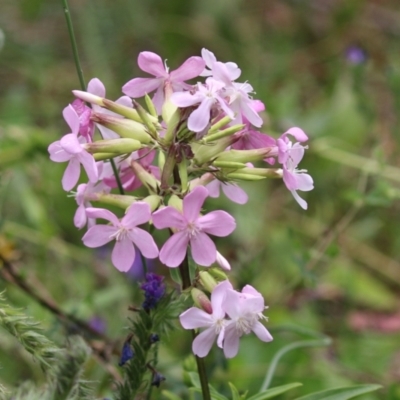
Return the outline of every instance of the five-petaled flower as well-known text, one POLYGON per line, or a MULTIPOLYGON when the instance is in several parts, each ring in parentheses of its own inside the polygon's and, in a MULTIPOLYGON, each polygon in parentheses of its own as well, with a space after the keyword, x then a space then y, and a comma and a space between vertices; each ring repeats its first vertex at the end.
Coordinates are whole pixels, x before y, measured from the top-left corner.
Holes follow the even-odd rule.
POLYGON ((169 267, 178 267, 183 260, 186 254, 188 245, 190 244, 191 252, 193 258, 196 263, 203 266, 209 266, 216 261, 217 255, 216 247, 214 243, 207 234, 222 237, 227 236, 232 233, 236 226, 234 218, 224 211, 220 210, 214 211, 202 216, 200 215, 201 208, 208 195, 207 189, 202 186, 198 186, 190 193, 185 196, 183 200, 183 213, 170 206, 161 209, 153 213, 153 224, 157 229, 172 228, 175 232, 166 242, 160 252, 160 261, 169 267))
POLYGON ((158 257, 158 249, 151 235, 146 231, 136 226, 149 222, 151 214, 150 207, 146 202, 136 202, 130 206, 124 217, 120 220, 109 210, 97 208, 87 208, 86 213, 89 218, 101 218, 110 221, 112 225, 96 225, 91 227, 82 238, 85 246, 93 248, 102 246, 111 241, 116 239, 116 243, 112 252, 112 262, 117 269, 123 272, 129 271, 135 259, 135 246, 139 249, 143 256, 150 259, 158 257))

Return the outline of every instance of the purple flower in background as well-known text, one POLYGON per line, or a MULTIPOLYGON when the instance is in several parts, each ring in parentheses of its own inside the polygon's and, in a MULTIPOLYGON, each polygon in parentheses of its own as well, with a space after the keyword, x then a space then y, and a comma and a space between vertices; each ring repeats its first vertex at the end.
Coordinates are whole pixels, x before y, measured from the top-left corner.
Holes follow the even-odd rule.
POLYGON ((105 333, 106 329, 106 322, 101 317, 97 316, 93 316, 89 321, 89 325, 92 329, 101 334, 105 333))
POLYGON ((141 288, 144 292, 145 299, 142 305, 142 307, 146 310, 154 309, 158 303, 165 293, 166 288, 163 282, 164 277, 153 273, 147 273, 145 282, 141 284, 141 288))
POLYGON ((351 64, 357 65, 360 64, 364 63, 367 59, 367 54, 365 50, 362 48, 354 45, 348 47, 345 52, 345 57, 347 61, 351 64))
POLYGON ((135 355, 130 343, 131 337, 124 342, 124 343, 121 354, 120 360, 118 365, 121 366, 122 366, 127 362, 135 356, 133 355, 135 355))

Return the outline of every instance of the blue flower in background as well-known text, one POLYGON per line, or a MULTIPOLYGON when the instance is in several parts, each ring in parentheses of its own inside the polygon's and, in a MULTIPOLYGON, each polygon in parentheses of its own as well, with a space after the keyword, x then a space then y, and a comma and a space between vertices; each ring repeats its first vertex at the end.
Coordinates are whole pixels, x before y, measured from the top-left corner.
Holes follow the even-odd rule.
POLYGON ((163 282, 164 277, 153 273, 146 273, 146 281, 140 286, 144 293, 145 299, 142 305, 142 307, 146 310, 154 309, 162 297, 165 293, 165 285, 163 282))

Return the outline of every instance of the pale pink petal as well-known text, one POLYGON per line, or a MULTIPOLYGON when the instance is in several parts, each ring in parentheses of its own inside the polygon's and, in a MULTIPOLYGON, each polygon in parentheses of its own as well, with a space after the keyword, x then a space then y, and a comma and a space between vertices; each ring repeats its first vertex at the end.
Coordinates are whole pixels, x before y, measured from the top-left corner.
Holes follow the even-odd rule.
POLYGON ((78 138, 76 134, 72 133, 66 135, 61 138, 60 143, 61 147, 67 152, 71 154, 77 154, 83 151, 81 144, 78 140, 78 138))
POLYGON ((294 168, 299 164, 303 157, 305 152, 305 148, 301 145, 299 143, 295 143, 290 150, 290 156, 289 154, 292 163, 292 167, 294 168))
POLYGON ((140 69, 148 73, 157 77, 167 77, 168 75, 163 62, 160 56, 152 52, 146 51, 139 53, 138 60, 137 59, 140 69))
POLYGON ((269 342, 273 340, 273 338, 267 329, 258 321, 256 321, 252 328, 252 330, 256 335, 259 339, 265 342, 269 342))
POLYGON ((185 219, 181 213, 174 208, 170 206, 168 206, 153 213, 152 218, 154 226, 158 229, 163 229, 173 227, 171 228, 183 229, 186 225, 185 219))
POLYGON ((201 102, 203 98, 203 96, 195 95, 190 94, 190 92, 176 92, 171 94, 170 101, 178 107, 184 108, 197 104, 201 102))
POLYGON ((186 232, 179 232, 172 235, 166 242, 160 252, 159 257, 161 262, 169 267, 178 267, 182 262, 186 254, 189 241, 189 239, 186 232))
POLYGON ((183 82, 187 80, 191 79, 200 75, 200 73, 204 70, 205 66, 205 61, 200 57, 194 56, 189 58, 178 68, 170 73, 170 80, 174 82, 183 82))
POLYGON ((165 81, 161 81, 161 82, 152 99, 152 101, 155 107, 158 114, 159 115, 160 115, 162 111, 162 107, 164 103, 164 99, 165 99, 163 83, 165 81))
POLYGON ((224 303, 226 293, 228 289, 232 290, 233 289, 232 284, 228 281, 230 280, 227 280, 220 282, 214 289, 211 295, 211 301, 213 312, 213 317, 216 319, 220 319, 225 317, 225 312, 223 308, 222 307, 223 301, 224 303))
POLYGON ((98 78, 94 78, 90 80, 87 87, 87 92, 88 92, 94 95, 104 98, 106 94, 106 90, 104 85, 98 78))
POLYGON ((79 161, 75 158, 72 158, 69 162, 69 163, 64 173, 62 180, 62 186, 65 191, 70 191, 77 183, 79 179, 80 173, 80 165, 79 161))
POLYGON ((297 190, 298 188, 296 176, 296 174, 289 171, 285 168, 283 168, 283 180, 286 186, 289 190, 297 190))
POLYGON ((242 315, 240 299, 240 293, 234 290, 227 290, 225 296, 225 301, 223 305, 224 310, 228 314, 230 318, 235 319, 239 318, 242 315))
POLYGON ((157 246, 154 241, 153 237, 146 231, 140 228, 134 228, 128 232, 128 236, 132 242, 136 245, 144 257, 151 259, 158 257, 159 253, 157 246))
POLYGON ((251 103, 250 99, 246 99, 242 97, 242 101, 240 103, 240 109, 242 113, 247 119, 250 123, 256 127, 261 127, 263 123, 262 119, 255 110, 251 107, 251 103))
POLYGON ((210 51, 204 48, 201 51, 201 55, 207 67, 211 69, 213 65, 217 60, 214 54, 210 51))
POLYGON ((180 322, 184 329, 195 329, 209 326, 213 324, 213 317, 209 314, 202 310, 196 307, 192 307, 184 312, 179 316, 180 322))
POLYGON ((247 294, 254 296, 262 296, 260 292, 258 292, 255 288, 250 285, 245 285, 242 290, 241 292, 247 294))
POLYGON ((212 326, 202 332, 198 335, 197 335, 192 344, 192 349, 193 353, 199 357, 206 357, 209 352, 214 342, 217 335, 215 330, 212 326))
POLYGON ((122 96, 116 100, 115 103, 128 107, 132 108, 133 106, 131 98, 127 96, 122 96))
POLYGON ((144 96, 146 93, 150 93, 162 86, 163 80, 162 78, 134 78, 126 83, 122 88, 122 92, 128 96, 135 98, 144 96))
POLYGON ((82 203, 77 209, 74 216, 74 225, 79 229, 83 228, 86 224, 87 222, 86 209, 84 205, 82 203))
POLYGON ((241 75, 241 71, 238 67, 236 63, 232 62, 228 62, 224 64, 229 72, 230 79, 233 81, 237 79, 241 75))
POLYGON ((50 155, 50 159, 55 162, 65 162, 70 160, 72 155, 63 150, 60 144, 60 141, 56 141, 49 145, 48 150, 50 155))
POLYGON ((117 139, 121 137, 116 133, 110 129, 105 127, 105 126, 98 124, 96 124, 96 125, 100 132, 103 139, 111 140, 112 139, 117 139))
POLYGON ((265 110, 265 106, 263 102, 259 100, 252 100, 251 105, 253 109, 257 112, 261 112, 265 110))
POLYGON ((224 354, 226 358, 232 358, 236 356, 238 352, 239 348, 239 337, 236 332, 235 325, 236 324, 232 323, 226 327, 225 330, 224 341, 223 346, 224 354))
POLYGON ((135 258, 135 249, 133 244, 126 236, 125 238, 116 242, 111 255, 111 259, 113 264, 119 271, 123 272, 127 272, 131 268, 135 258))
POLYGON ((122 219, 121 224, 128 228, 135 227, 138 225, 144 224, 150 220, 151 214, 150 207, 148 203, 144 202, 136 202, 131 205, 125 215, 122 219))
POLYGON ((313 181, 312 177, 308 174, 304 173, 298 173, 297 172, 296 177, 298 188, 297 190, 305 191, 309 191, 313 189, 314 189, 313 181))
POLYGON ((248 199, 248 195, 247 194, 243 189, 238 186, 234 184, 222 184, 222 189, 227 198, 234 202, 238 204, 243 204, 247 203, 248 199))
POLYGON ((300 206, 305 210, 309 209, 308 208, 308 205, 306 201, 300 197, 296 191, 295 190, 291 190, 291 192, 293 196, 300 206))
POLYGON ((198 232, 197 234, 190 239, 191 253, 194 261, 198 264, 202 266, 209 266, 216 261, 216 247, 213 241, 206 234, 202 232, 198 232))
POLYGON ((289 134, 295 137, 296 140, 300 142, 303 142, 308 140, 308 137, 303 130, 297 127, 292 127, 287 131, 283 134, 285 135, 289 134))
POLYGON ((100 247, 104 245, 114 239, 113 236, 118 229, 116 227, 105 225, 95 225, 88 229, 82 240, 86 247, 93 248, 100 247))
POLYGON ((234 218, 226 212, 221 210, 217 210, 209 213, 205 215, 198 218, 197 224, 201 229, 203 231, 209 234, 221 237, 227 236, 233 232, 236 227, 236 223, 234 218))
POLYGON ((209 193, 209 197, 214 198, 218 198, 220 194, 220 188, 222 183, 217 179, 213 180, 213 181, 206 185, 206 187, 209 193))
POLYGON ((110 211, 106 209, 90 207, 86 209, 86 213, 89 218, 102 219, 104 219, 110 221, 114 226, 118 227, 119 225, 119 221, 115 214, 110 211))
POLYGON ((229 263, 225 257, 223 257, 217 250, 216 259, 216 263, 223 269, 229 271, 231 270, 231 267, 229 263))
POLYGON ((213 71, 213 78, 222 82, 227 86, 231 86, 232 82, 231 76, 231 72, 230 71, 226 65, 220 62, 215 62, 212 67, 213 71))
POLYGON ((214 95, 215 99, 217 100, 220 105, 222 109, 226 114, 228 116, 233 119, 234 119, 235 115, 235 112, 231 109, 223 98, 217 95, 214 95))
POLYGON ((204 202, 208 195, 208 190, 203 186, 198 186, 193 189, 193 191, 186 195, 183 200, 183 214, 188 222, 193 222, 197 220, 204 202))
POLYGON ((215 102, 214 98, 209 97, 205 97, 198 108, 190 114, 188 121, 188 127, 191 131, 195 132, 199 132, 203 131, 206 127, 210 120, 210 111, 212 106, 215 102))
POLYGON ((93 156, 87 152, 83 151, 77 155, 77 157, 82 164, 88 176, 90 182, 94 183, 98 181, 98 171, 96 163, 93 156))
POLYGON ((63 109, 63 116, 70 128, 72 133, 76 135, 78 134, 80 125, 79 118, 79 117, 72 105, 69 105, 63 109))

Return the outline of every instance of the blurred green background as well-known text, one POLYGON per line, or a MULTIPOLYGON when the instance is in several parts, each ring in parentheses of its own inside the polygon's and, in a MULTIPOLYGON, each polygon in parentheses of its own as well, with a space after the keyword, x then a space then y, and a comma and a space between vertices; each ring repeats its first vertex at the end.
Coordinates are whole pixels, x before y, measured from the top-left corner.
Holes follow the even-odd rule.
MULTIPOLYGON (((278 330, 281 325, 294 324, 325 333, 334 339, 330 348, 300 349, 285 355, 271 384, 276 385, 299 381, 305 385, 281 398, 288 399, 318 390, 355 383, 381 383, 384 389, 364 399, 400 399, 400 223, 400 133, 398 117, 400 110, 400 9, 398 0, 167 0, 70 0, 70 4, 85 78, 97 77, 105 83, 109 99, 120 97, 122 85, 132 78, 146 75, 136 67, 137 54, 145 50, 156 52, 175 70, 188 56, 199 55, 203 47, 213 51, 220 61, 235 61, 243 71, 239 81, 249 81, 266 107, 264 132, 277 136, 292 126, 299 126, 310 136, 309 148, 301 165, 314 177, 315 190, 304 194, 310 209, 302 211, 281 182, 265 182, 242 185, 251 197, 247 205, 237 206, 222 198, 208 202, 209 208, 225 208, 236 217, 238 228, 230 238, 218 241, 220 250, 233 266, 232 278, 239 287, 250 282, 267 298, 269 326, 276 340, 267 345, 250 336, 243 339, 239 355, 226 365, 218 350, 206 361, 213 372, 212 384, 226 391, 228 380, 244 391, 257 392, 274 353, 300 336, 278 330)), ((10 257, 22 275, 42 295, 55 301, 63 310, 91 323, 95 317, 104 322, 106 335, 116 340, 124 340, 128 305, 138 301, 138 282, 113 269, 108 256, 81 246, 82 231, 76 231, 72 221, 77 204, 62 190, 60 180, 66 165, 50 162, 46 147, 69 131, 60 112, 73 98, 70 91, 79 87, 61 1, 47 0, 1 0, 0 11, 0 251, 10 257)), ((40 369, 10 335, 0 334, 0 382, 10 386, 27 379, 43 380, 40 369)), ((163 387, 178 392, 183 389, 180 362, 191 351, 189 332, 178 332, 163 341, 159 368, 168 377, 163 387)), ((6 288, 9 301, 42 321, 52 338, 62 344, 66 333, 56 319, 22 291, 2 279, 0 289, 6 288)), ((111 396, 108 371, 93 359, 88 366, 87 377, 96 381, 98 396, 111 396)), ((110 362, 116 367, 119 358, 115 355, 110 362)))

